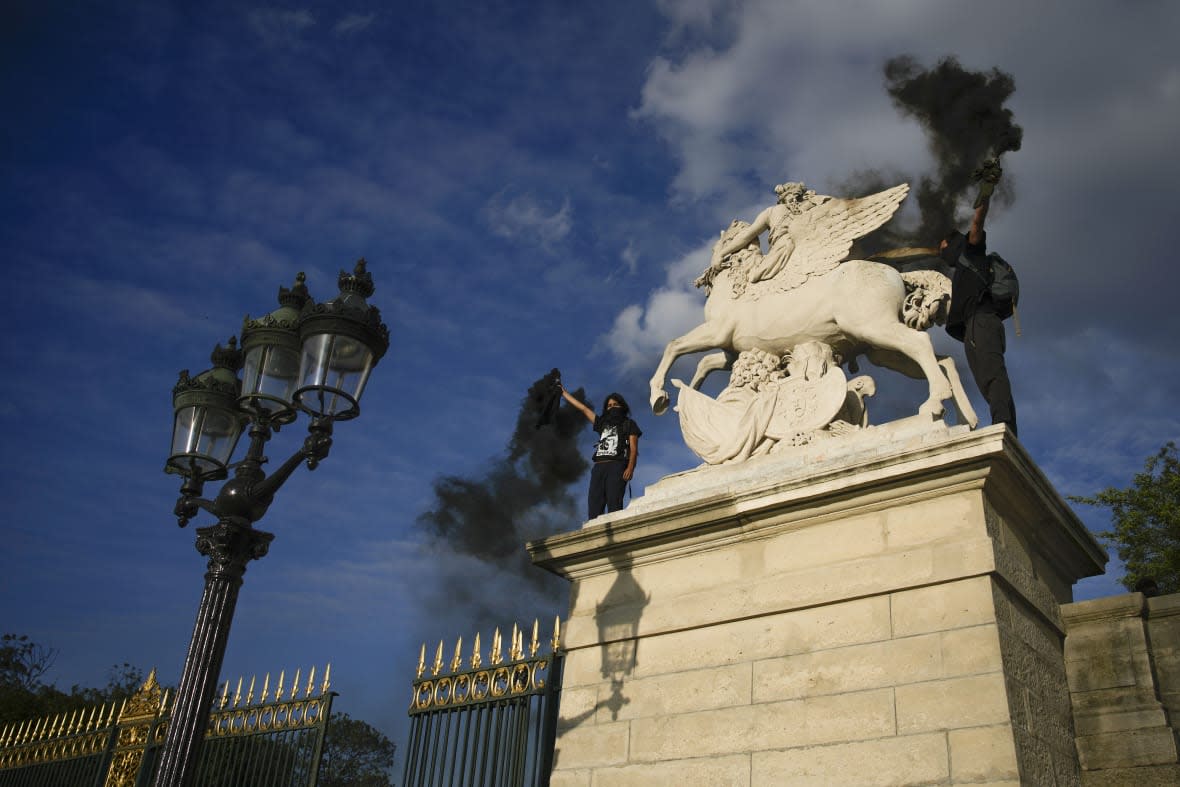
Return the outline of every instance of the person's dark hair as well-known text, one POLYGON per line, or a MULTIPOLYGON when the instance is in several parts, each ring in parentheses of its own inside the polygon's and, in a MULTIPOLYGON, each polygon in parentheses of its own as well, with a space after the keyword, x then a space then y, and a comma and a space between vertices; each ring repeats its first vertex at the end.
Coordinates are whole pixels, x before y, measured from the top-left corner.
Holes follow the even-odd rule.
POLYGON ((612 399, 618 402, 621 406, 625 416, 629 416, 630 412, 629 406, 623 396, 616 392, 612 392, 604 399, 603 408, 603 414, 605 415, 607 411, 607 403, 612 399))

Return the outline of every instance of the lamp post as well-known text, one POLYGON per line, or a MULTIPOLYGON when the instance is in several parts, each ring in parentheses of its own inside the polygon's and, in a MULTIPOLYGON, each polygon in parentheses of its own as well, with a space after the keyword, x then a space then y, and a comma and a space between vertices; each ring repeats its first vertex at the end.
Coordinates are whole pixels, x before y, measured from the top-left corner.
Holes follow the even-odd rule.
POLYGON ((312 471, 329 453, 334 422, 358 417, 360 399, 370 373, 388 348, 389 336, 378 309, 365 302, 375 289, 362 258, 352 273, 340 272, 338 297, 319 305, 311 300, 300 272, 293 289, 279 288, 280 308, 260 319, 243 321, 241 350, 233 339, 213 351, 211 369, 192 378, 183 370, 173 393, 174 417, 172 451, 164 470, 184 477, 175 511, 182 528, 203 509, 218 518, 215 524, 197 528, 196 549, 209 560, 204 589, 154 783, 155 787, 189 787, 193 782, 215 694, 240 586, 248 561, 264 557, 274 536, 252 526, 265 514, 277 491, 302 462, 312 471), (267 477, 263 450, 273 433, 296 419, 300 410, 310 416, 309 433, 300 448, 267 477), (250 438, 246 454, 212 501, 201 497, 205 482, 227 479, 231 457, 244 429, 250 438))

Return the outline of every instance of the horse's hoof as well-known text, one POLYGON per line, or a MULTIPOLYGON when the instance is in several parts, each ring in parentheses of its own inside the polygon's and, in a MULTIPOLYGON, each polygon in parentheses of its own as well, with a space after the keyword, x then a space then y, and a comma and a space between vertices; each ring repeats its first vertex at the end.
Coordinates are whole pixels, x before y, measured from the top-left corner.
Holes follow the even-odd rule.
POLYGON ((941 401, 933 403, 924 403, 919 409, 919 415, 928 415, 934 419, 939 419, 944 417, 945 413, 945 407, 941 401))
POLYGON ((669 397, 665 392, 661 392, 651 399, 651 407, 654 414, 658 416, 662 415, 668 410, 669 404, 669 397))

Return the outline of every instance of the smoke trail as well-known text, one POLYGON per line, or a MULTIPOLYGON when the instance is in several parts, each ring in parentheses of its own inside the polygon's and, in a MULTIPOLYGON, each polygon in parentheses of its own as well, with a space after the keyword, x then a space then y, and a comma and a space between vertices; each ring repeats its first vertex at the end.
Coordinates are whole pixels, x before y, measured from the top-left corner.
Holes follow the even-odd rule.
MULTIPOLYGON (((488 471, 481 477, 442 476, 434 481, 435 505, 419 516, 418 521, 440 539, 446 550, 475 558, 541 587, 554 578, 531 565, 524 550, 524 542, 576 527, 582 521, 579 508, 567 487, 583 475, 590 465, 578 450, 577 437, 588 423, 582 414, 566 406, 557 411, 550 426, 537 427, 549 400, 552 382, 548 375, 533 383, 518 412, 515 430, 503 456, 490 460, 488 471)), ((573 394, 585 402, 582 390, 573 394)))
MULTIPOLYGON (((969 204, 976 184, 970 175, 986 158, 1021 149, 1023 130, 1013 121, 1013 112, 1003 106, 1015 91, 1014 77, 995 68, 986 72, 966 71, 954 57, 945 57, 932 68, 924 69, 911 56, 903 55, 888 59, 883 68, 886 89, 898 111, 919 121, 927 135, 937 168, 935 176, 923 176, 913 194, 920 212, 918 225, 908 230, 895 221, 861 244, 867 250, 886 245, 929 245, 965 221, 961 206, 969 204)), ((879 172, 859 172, 844 184, 860 194, 895 184, 879 172)), ((1002 181, 995 201, 1010 203, 1014 195, 1009 181, 1002 181)))

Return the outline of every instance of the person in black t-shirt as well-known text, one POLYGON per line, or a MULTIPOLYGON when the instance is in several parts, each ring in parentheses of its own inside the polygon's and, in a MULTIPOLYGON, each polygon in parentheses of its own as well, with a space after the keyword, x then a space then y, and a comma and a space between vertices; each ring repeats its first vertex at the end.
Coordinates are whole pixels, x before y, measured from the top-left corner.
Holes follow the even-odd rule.
POLYGON ((946 325, 947 334, 963 343, 968 364, 979 388, 990 408, 992 423, 1006 423, 1015 436, 1017 432, 1016 412, 1005 362, 1006 338, 1002 319, 997 313, 989 291, 991 276, 987 254, 984 224, 990 202, 990 189, 981 189, 968 235, 954 230, 942 240, 939 247, 939 255, 945 263, 953 268, 951 303, 946 325))
POLYGON ((593 411, 566 391, 563 386, 562 395, 567 401, 586 416, 599 436, 592 459, 594 463, 592 470, 588 498, 588 518, 592 519, 607 511, 617 511, 623 509, 623 498, 627 483, 632 479, 638 455, 638 439, 643 433, 630 416, 629 406, 620 394, 612 393, 606 397, 602 414, 596 416, 593 411))

